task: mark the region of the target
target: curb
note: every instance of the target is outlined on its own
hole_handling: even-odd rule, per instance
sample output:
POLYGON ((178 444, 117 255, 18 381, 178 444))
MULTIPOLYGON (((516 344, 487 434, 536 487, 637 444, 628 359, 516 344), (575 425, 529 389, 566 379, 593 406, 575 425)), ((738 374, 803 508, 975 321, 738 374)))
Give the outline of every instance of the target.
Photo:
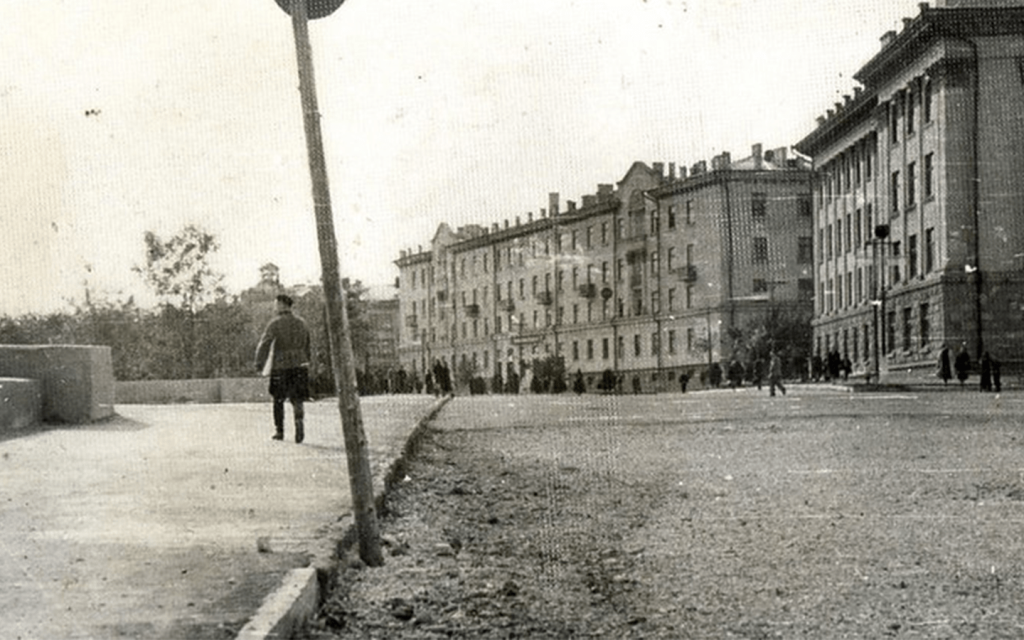
MULTIPOLYGON (((255 614, 235 636, 236 640, 291 640, 295 634, 306 626, 320 608, 324 596, 335 582, 338 572, 338 559, 345 557, 345 552, 354 547, 357 540, 354 521, 347 526, 341 540, 337 542, 333 557, 328 561, 314 562, 314 566, 291 570, 273 592, 267 596, 255 614)), ((435 401, 419 421, 404 444, 398 457, 389 464, 382 478, 374 478, 374 501, 376 512, 380 513, 387 493, 404 475, 408 459, 415 453, 428 425, 453 396, 446 396, 435 401)))

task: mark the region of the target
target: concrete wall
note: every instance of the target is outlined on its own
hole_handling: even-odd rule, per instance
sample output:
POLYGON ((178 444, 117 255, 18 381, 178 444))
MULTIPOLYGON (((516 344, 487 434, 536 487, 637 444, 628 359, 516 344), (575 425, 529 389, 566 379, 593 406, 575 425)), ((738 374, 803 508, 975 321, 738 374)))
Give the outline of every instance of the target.
POLYGON ((269 401, 268 378, 232 378, 226 379, 124 381, 116 382, 116 404, 158 404, 181 403, 240 403, 269 401))
POLYGON ((41 422, 43 410, 43 386, 41 380, 14 378, 0 378, 0 431, 19 429, 41 422))
POLYGON ((13 377, 39 380, 42 385, 43 402, 42 413, 43 420, 56 422, 77 423, 89 422, 113 415, 114 387, 111 352, 109 347, 100 346, 53 345, 0 345, 0 377, 13 377))

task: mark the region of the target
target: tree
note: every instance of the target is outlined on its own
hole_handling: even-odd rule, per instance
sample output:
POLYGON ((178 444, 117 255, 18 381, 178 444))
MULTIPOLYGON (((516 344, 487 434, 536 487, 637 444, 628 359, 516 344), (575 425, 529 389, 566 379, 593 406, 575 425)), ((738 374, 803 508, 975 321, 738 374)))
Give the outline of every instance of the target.
POLYGON ((181 364, 177 377, 197 377, 203 374, 198 365, 199 344, 197 338, 197 312, 226 293, 222 286, 223 275, 214 271, 210 263, 210 256, 220 247, 213 235, 194 225, 188 225, 166 242, 153 232, 147 231, 144 237, 146 248, 146 265, 134 267, 134 271, 140 274, 146 283, 162 301, 161 327, 168 332, 158 344, 170 347, 171 353, 163 353, 163 358, 177 358, 181 364))

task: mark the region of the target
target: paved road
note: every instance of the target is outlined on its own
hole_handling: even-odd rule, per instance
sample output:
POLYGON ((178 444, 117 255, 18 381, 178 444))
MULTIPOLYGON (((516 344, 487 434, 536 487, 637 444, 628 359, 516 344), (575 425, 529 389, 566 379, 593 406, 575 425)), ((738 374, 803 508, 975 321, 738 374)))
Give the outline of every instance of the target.
MULTIPOLYGON (((106 423, 38 431, 0 439, 0 630, 4 639, 53 640, 68 638, 228 638, 247 620, 288 569, 307 565, 311 554, 321 550, 351 519, 336 520, 350 509, 349 487, 337 403, 328 401, 307 405, 306 443, 271 442, 270 404, 143 406, 118 406, 118 418, 106 423), (257 551, 257 538, 267 538, 271 553, 257 551)), ((364 418, 375 474, 394 458, 418 420, 426 414, 435 399, 424 396, 395 396, 363 399, 364 418)))
POLYGON ((527 397, 456 399, 434 424, 451 435, 447 447, 461 445, 492 461, 497 483, 505 471, 538 477, 537 489, 515 502, 518 512, 539 515, 515 520, 529 535, 510 544, 537 544, 539 557, 553 556, 551 581, 576 568, 575 585, 582 584, 592 564, 571 567, 569 550, 601 540, 615 548, 597 550, 596 555, 622 560, 613 573, 612 605, 635 622, 603 637, 672 638, 737 638, 1022 637, 1024 584, 1024 393, 997 395, 951 389, 946 392, 842 393, 834 389, 795 387, 783 398, 748 390, 650 396, 527 397))

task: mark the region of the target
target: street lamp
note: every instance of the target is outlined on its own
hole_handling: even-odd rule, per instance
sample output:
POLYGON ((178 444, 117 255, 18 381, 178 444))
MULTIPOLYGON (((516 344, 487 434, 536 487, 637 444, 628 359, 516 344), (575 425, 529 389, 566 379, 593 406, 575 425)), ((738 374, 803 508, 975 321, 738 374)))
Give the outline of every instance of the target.
POLYGON ((873 229, 874 238, 866 243, 871 245, 873 254, 872 263, 877 269, 875 280, 875 299, 871 301, 873 312, 874 353, 874 376, 875 384, 880 384, 880 366, 881 356, 884 351, 884 331, 881 331, 880 322, 885 320, 885 300, 886 292, 885 273, 886 267, 885 258, 891 241, 889 240, 890 228, 888 224, 879 224, 873 229))
POLYGON ((295 42, 305 134, 312 185, 312 191, 328 323, 331 355, 343 432, 360 556, 368 566, 381 566, 383 562, 373 496, 372 476, 357 387, 355 366, 344 293, 342 285, 321 131, 308 29, 308 20, 327 16, 339 7, 344 0, 274 0, 291 17, 295 42))

